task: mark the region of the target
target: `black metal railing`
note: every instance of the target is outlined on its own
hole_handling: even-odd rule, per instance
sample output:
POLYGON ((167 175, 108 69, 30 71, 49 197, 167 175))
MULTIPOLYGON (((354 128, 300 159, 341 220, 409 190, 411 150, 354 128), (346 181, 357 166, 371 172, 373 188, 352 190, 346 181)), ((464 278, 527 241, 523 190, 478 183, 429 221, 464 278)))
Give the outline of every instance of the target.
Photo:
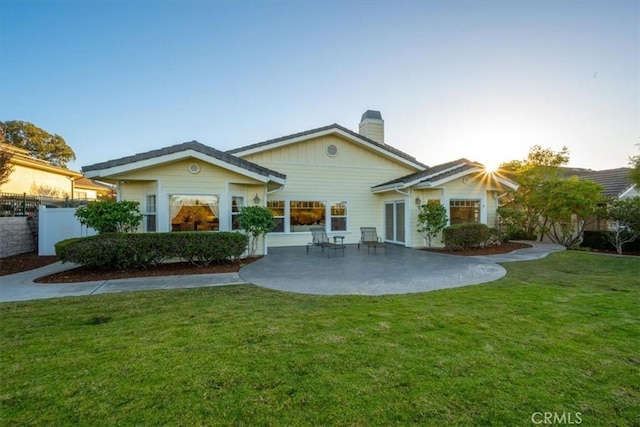
POLYGON ((0 193, 0 217, 23 216, 27 216, 36 214, 40 205, 52 208, 75 207, 87 204, 92 199, 78 199, 60 198, 36 195, 8 193, 0 193))

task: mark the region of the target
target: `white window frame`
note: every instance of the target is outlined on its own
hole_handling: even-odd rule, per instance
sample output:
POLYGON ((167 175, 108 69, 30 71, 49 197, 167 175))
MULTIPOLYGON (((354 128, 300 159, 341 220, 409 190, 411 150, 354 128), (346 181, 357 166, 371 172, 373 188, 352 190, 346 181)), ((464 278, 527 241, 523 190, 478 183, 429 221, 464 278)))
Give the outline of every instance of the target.
POLYGON ((243 207, 247 206, 246 205, 245 203, 246 197, 241 195, 231 195, 230 202, 230 227, 231 231, 240 230, 240 228, 234 228, 234 218, 238 216, 240 213, 243 207), (233 205, 234 199, 239 199, 241 200, 241 204, 239 204, 237 212, 233 212, 233 205))
POLYGON ((158 232, 158 197, 156 193, 146 193, 145 195, 145 199, 144 232, 158 232), (155 230, 149 230, 148 224, 149 216, 155 217, 155 230), (149 202, 149 197, 153 197, 154 201, 152 207, 149 202))
POLYGON ((469 198, 449 198, 448 215, 450 224, 457 224, 460 222, 452 223, 451 221, 452 217, 451 212, 451 207, 469 208, 473 208, 477 207, 478 210, 477 215, 477 221, 473 223, 482 223, 483 213, 483 206, 482 199, 478 198, 477 199, 469 198), (473 206, 461 205, 456 206, 452 204, 458 203, 462 202, 472 202, 476 205, 473 206))
POLYGON ((276 218, 282 218, 283 224, 283 231, 276 231, 271 233, 278 234, 292 234, 294 235, 308 233, 308 231, 291 231, 291 202, 317 202, 324 203, 325 215, 325 223, 321 226, 329 232, 341 233, 347 233, 349 228, 349 200, 298 198, 288 198, 284 199, 267 200, 267 208, 269 202, 274 202, 283 203, 284 211, 284 216, 273 216, 276 218), (332 230, 332 222, 331 205, 337 203, 345 203, 345 215, 337 215, 336 218, 345 218, 345 230, 332 230))
POLYGON ((286 200, 268 200, 266 206, 269 210, 269 203, 271 202, 275 203, 276 202, 281 203, 283 204, 282 209, 283 207, 283 215, 274 215, 274 218, 278 218, 282 219, 283 226, 283 230, 281 231, 273 231, 272 233, 280 234, 287 233, 288 231, 288 224, 287 220, 288 216, 288 204, 286 200))

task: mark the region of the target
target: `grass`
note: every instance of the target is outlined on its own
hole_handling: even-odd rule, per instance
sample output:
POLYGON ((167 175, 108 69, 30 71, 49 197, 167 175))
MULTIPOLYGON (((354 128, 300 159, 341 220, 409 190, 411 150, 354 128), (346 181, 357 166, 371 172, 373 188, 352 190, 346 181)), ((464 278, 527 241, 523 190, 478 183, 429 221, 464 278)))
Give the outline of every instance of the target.
POLYGON ((419 294, 376 297, 345 296, 327 297, 281 293, 250 286, 143 292, 0 304, 1 345, 0 424, 5 425, 448 425, 534 425, 531 418, 534 412, 552 412, 560 416, 579 416, 583 425, 640 425, 640 260, 564 251, 538 261, 505 264, 508 276, 490 284, 419 294))

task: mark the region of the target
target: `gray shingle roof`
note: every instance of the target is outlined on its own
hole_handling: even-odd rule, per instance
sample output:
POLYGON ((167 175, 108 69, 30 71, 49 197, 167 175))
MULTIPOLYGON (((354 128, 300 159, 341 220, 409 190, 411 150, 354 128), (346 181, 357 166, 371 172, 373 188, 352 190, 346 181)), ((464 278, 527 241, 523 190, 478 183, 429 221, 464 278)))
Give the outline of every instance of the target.
POLYGON ((419 182, 434 182, 459 173, 479 167, 483 167, 483 165, 479 163, 470 161, 464 158, 461 158, 454 161, 448 162, 428 168, 424 171, 419 172, 407 175, 394 180, 383 183, 372 188, 374 189, 395 184, 404 184, 425 178, 425 179, 419 182))
POLYGON ((333 129, 336 129, 349 134, 349 135, 362 140, 370 144, 415 164, 420 167, 426 168, 429 167, 420 162, 414 157, 395 148, 389 145, 380 143, 365 137, 340 125, 334 123, 330 125, 278 138, 252 144, 227 151, 230 154, 234 154, 258 148, 265 147, 292 139, 294 139, 333 129))
POLYGON ((82 172, 105 169, 129 164, 189 150, 193 150, 212 157, 234 166, 242 168, 254 173, 265 176, 271 176, 286 179, 286 175, 269 169, 222 151, 220 151, 196 141, 191 141, 167 147, 120 158, 104 162, 94 164, 82 167, 82 172))
POLYGON ((620 168, 597 171, 586 169, 565 169, 565 174, 568 176, 576 176, 581 179, 587 179, 596 182, 604 187, 603 194, 607 196, 617 197, 633 185, 629 176, 631 168, 620 168))

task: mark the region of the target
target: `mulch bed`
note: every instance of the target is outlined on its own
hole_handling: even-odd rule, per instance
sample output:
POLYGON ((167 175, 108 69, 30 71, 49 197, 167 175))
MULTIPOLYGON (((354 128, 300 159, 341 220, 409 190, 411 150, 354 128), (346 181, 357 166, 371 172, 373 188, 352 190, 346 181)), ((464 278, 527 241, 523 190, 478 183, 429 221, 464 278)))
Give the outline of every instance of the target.
POLYGON ((260 259, 260 257, 254 257, 241 260, 213 264, 206 266, 197 266, 184 262, 173 262, 147 268, 129 268, 117 270, 106 270, 87 267, 83 266, 36 279, 35 283, 67 283, 108 280, 141 277, 180 275, 206 274, 227 273, 238 272, 242 266, 246 265, 260 259))
POLYGON ((524 243, 510 242, 506 242, 499 245, 492 246, 481 248, 476 248, 461 250, 455 250, 440 248, 423 248, 422 250, 426 251, 452 255, 467 256, 489 255, 493 255, 507 253, 519 249, 528 248, 532 246, 524 243))
POLYGON ((9 275, 38 268, 58 261, 57 256, 38 256, 37 252, 33 252, 31 253, 26 253, 3 258, 0 258, 0 276, 9 275))

